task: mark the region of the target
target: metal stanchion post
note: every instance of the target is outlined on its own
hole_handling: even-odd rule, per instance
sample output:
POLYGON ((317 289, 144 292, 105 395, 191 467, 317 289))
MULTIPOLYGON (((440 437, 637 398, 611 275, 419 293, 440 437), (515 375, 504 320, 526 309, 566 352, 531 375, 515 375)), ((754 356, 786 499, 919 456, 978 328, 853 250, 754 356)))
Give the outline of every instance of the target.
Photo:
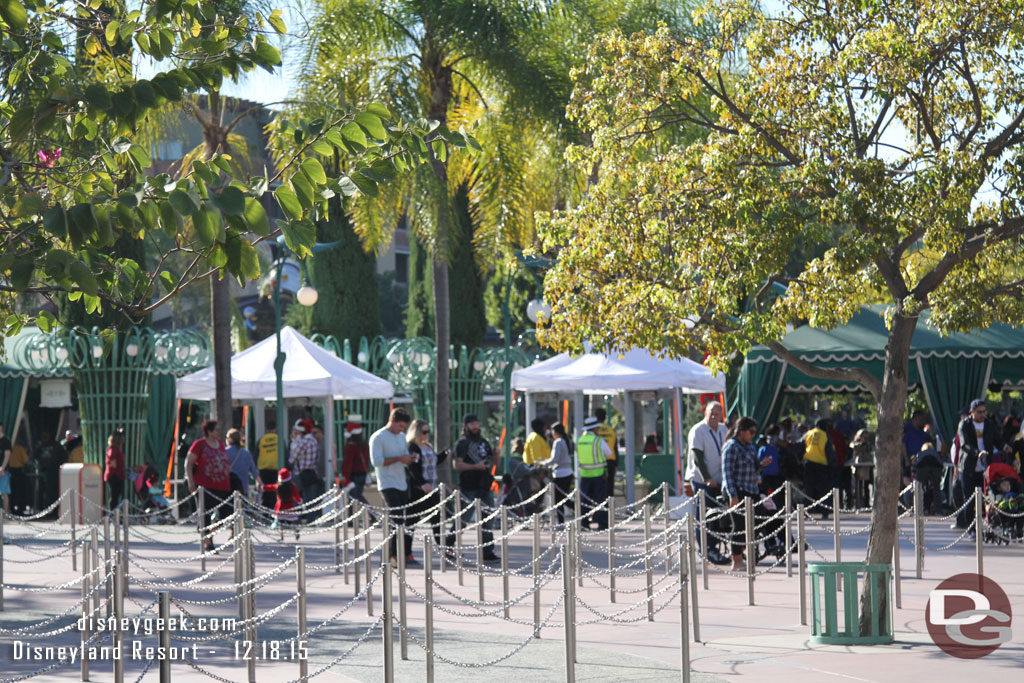
MULTIPOLYGON (((382 540, 388 538, 392 532, 392 526, 390 518, 390 512, 385 511, 382 524, 382 540)), ((400 558, 390 556, 390 544, 386 543, 382 546, 381 553, 381 560, 382 564, 390 560, 396 561, 400 558)), ((401 552, 398 546, 398 537, 400 533, 396 527, 395 531, 396 537, 396 553, 401 552)), ((404 559, 403 555, 400 559, 404 559)))
POLYGON ((500 516, 502 542, 501 561, 502 583, 504 607, 503 612, 505 618, 509 619, 509 595, 510 591, 509 580, 508 551, 508 523, 507 508, 502 504, 500 516))
POLYGON ((663 509, 665 528, 665 551, 666 555, 665 568, 666 576, 672 569, 672 559, 673 555, 672 548, 672 542, 668 531, 671 525, 669 495, 669 489, 668 482, 662 482, 662 493, 663 509))
POLYGON ((541 521, 540 513, 535 512, 533 516, 533 546, 532 575, 534 584, 533 607, 534 638, 540 638, 540 588, 538 584, 540 572, 540 535, 541 531, 540 527, 541 521))
POLYGON ((646 582, 646 604, 648 621, 653 621, 653 586, 651 548, 651 509, 649 504, 644 503, 644 541, 645 557, 644 562, 646 582))
POLYGON ((984 525, 984 500, 981 487, 976 487, 974 496, 975 510, 975 526, 976 548, 976 572, 979 576, 983 576, 983 542, 985 530, 984 525))
POLYGON ((703 589, 708 591, 709 587, 708 549, 707 518, 707 508, 706 491, 701 489, 698 495, 700 522, 700 544, 701 556, 703 589))
POLYGON ((688 609, 688 584, 692 583, 688 574, 687 560, 683 537, 680 533, 678 540, 678 557, 680 581, 680 615, 681 625, 680 629, 681 637, 680 651, 681 661, 681 679, 683 683, 690 683, 690 667, 688 609))
MULTIPOLYGON (((80 672, 82 681, 89 681, 89 671, 90 659, 86 654, 86 649, 90 634, 89 613, 89 593, 93 584, 98 584, 96 577, 90 577, 91 573, 88 554, 83 554, 82 563, 82 580, 81 584, 82 602, 82 617, 85 627, 80 630, 81 656, 81 665, 80 672)), ((84 542, 83 548, 88 545, 84 542)))
POLYGON ((485 600, 484 572, 483 565, 483 524, 482 505, 481 501, 478 497, 474 502, 474 521, 476 524, 476 561, 478 576, 478 582, 479 598, 481 602, 485 600))
MULTIPOLYGON (((425 589, 425 632, 426 654, 426 683, 434 683, 434 672, 433 649, 434 645, 433 632, 433 579, 432 556, 433 540, 429 533, 424 535, 424 567, 425 589)), ((440 553, 443 557, 443 548, 440 553)))
MULTIPOLYGON (((556 527, 557 512, 554 508, 555 504, 555 486, 554 482, 550 482, 548 486, 549 512, 549 527, 551 535, 551 543, 554 544, 557 538, 556 527)), ((559 506, 563 519, 569 516, 565 504, 565 497, 559 506)))
POLYGON ((204 487, 199 486, 196 490, 198 524, 201 571, 206 572, 206 556, 204 544, 207 529, 205 529, 205 519, 206 515, 205 506, 205 492, 204 487))
MULTIPOLYGON (((169 623, 170 617, 170 591, 158 591, 158 611, 160 619, 165 623, 169 623)), ((170 683, 171 679, 171 657, 164 657, 159 659, 159 675, 160 683, 170 683)), ((159 634, 159 644, 161 648, 164 648, 164 652, 170 652, 170 629, 164 627, 159 634)), ((82 659, 84 665, 85 658, 82 659)))
POLYGON ((463 525, 462 514, 461 491, 455 494, 455 522, 456 564, 458 576, 458 583, 460 586, 464 585, 463 563, 462 528, 463 525))
MULTIPOLYGON (((95 574, 94 581, 94 585, 98 585, 105 573, 100 570, 98 535, 98 530, 94 527, 91 531, 90 545, 91 565, 95 574)), ((93 593, 93 608, 92 612, 94 616, 99 613, 101 595, 101 591, 97 589, 93 593)))
MULTIPOLYGON (((341 573, 342 556, 342 540, 341 535, 343 527, 348 529, 344 521, 347 514, 347 493, 342 490, 340 498, 340 508, 338 507, 339 503, 336 502, 336 510, 339 513, 335 516, 334 527, 335 534, 334 547, 334 553, 335 573, 341 573)), ((347 583, 347 573, 343 580, 347 583)))
MULTIPOLYGON (((110 536, 111 532, 110 520, 109 516, 105 516, 103 521, 104 531, 104 575, 110 574, 112 566, 111 563, 111 540, 110 536)), ((112 615, 113 575, 106 577, 105 595, 108 599, 106 603, 105 614, 108 618, 112 615)))
MULTIPOLYGON (((833 528, 835 560, 837 563, 841 561, 841 531, 840 508, 840 491, 836 488, 832 488, 832 495, 833 528)), ((837 574, 836 579, 837 590, 843 591, 842 574, 837 574)))
MULTIPOLYGON (((360 555, 360 523, 362 516, 361 514, 352 514, 353 532, 353 566, 352 568, 354 576, 354 594, 357 595, 361 592, 361 576, 360 569, 358 565, 358 559, 360 555)), ((349 567, 346 560, 345 571, 346 580, 348 575, 349 567)))
POLYGON ((753 499, 745 496, 744 501, 745 542, 746 554, 746 567, 748 594, 748 605, 755 605, 754 594, 754 578, 756 563, 756 555, 757 549, 754 537, 753 499))
POLYGON ((799 595, 800 599, 800 625, 807 625, 806 582, 805 531, 805 507, 803 503, 797 505, 797 534, 798 556, 799 595))
MULTIPOLYGON (((245 530, 245 565, 244 574, 248 585, 252 586, 256 575, 255 554, 251 530, 245 530)), ((247 665, 248 683, 256 683, 256 647, 250 649, 247 665)), ((246 600, 246 619, 254 619, 256 612, 256 591, 250 591, 246 600)), ((254 644, 259 642, 256 623, 251 623, 246 630, 249 642, 254 644)), ((300 656, 306 656, 303 652, 300 656)))
POLYGON ((792 530, 791 517, 793 509, 792 504, 792 481, 786 480, 784 485, 785 501, 785 552, 786 570, 787 578, 792 578, 792 530))
POLYGON ((121 507, 121 518, 123 526, 122 532, 123 556, 122 554, 123 574, 125 578, 123 593, 127 596, 130 592, 128 567, 129 557, 129 523, 128 504, 126 499, 121 507))
POLYGON ((914 536, 916 567, 916 579, 922 579, 924 556, 924 541, 923 536, 924 532, 923 523, 923 488, 920 481, 914 479, 913 484, 914 536))
POLYGON ((70 518, 70 546, 72 565, 72 571, 77 571, 76 540, 76 535, 78 499, 76 491, 71 491, 68 497, 70 504, 69 514, 70 518))
MULTIPOLYGON (((296 643, 299 647, 304 643, 307 629, 307 605, 305 548, 300 547, 298 551, 297 566, 297 590, 298 594, 297 605, 297 636, 296 643)), ((306 657, 299 656, 299 678, 305 678, 308 674, 308 662, 306 657)))
POLYGON ((582 534, 582 520, 578 518, 572 522, 574 527, 573 536, 573 547, 572 551, 578 585, 582 587, 583 583, 583 569, 580 537, 582 534))
POLYGON ((406 594, 405 583, 406 578, 405 567, 405 561, 408 551, 405 547, 405 526, 400 526, 395 529, 397 536, 397 545, 398 551, 397 566, 399 578, 399 596, 400 654, 401 660, 408 660, 408 646, 406 630, 407 626, 406 594))
MULTIPOLYGON (((120 627, 124 616, 124 602, 123 604, 125 578, 120 556, 123 550, 118 549, 115 554, 113 579, 114 583, 113 608, 116 625, 113 635, 114 652, 119 652, 123 650, 123 632, 120 627)), ((114 683, 123 683, 124 677, 124 657, 116 657, 114 661, 114 683)))
POLYGON ((696 557, 695 542, 696 536, 694 526, 694 516, 692 512, 687 512, 687 548, 689 561, 688 574, 690 578, 689 587, 692 602, 693 624, 693 637, 695 642, 700 642, 700 629, 698 599, 698 592, 696 584, 693 579, 696 577, 696 557))
POLYGON ((562 559, 563 589, 566 655, 565 659, 566 667, 566 683, 575 683, 575 659, 573 637, 574 622, 571 603, 573 587, 571 573, 572 562, 570 545, 565 543, 562 547, 562 559))
POLYGON ((579 487, 574 488, 574 497, 573 501, 574 507, 574 520, 581 520, 582 514, 581 491, 579 487))
POLYGON ((900 552, 899 535, 898 531, 893 546, 893 577, 894 583, 895 605, 898 609, 902 607, 902 602, 900 558, 900 552))
POLYGON ((574 663, 578 661, 576 645, 577 644, 575 627, 576 623, 576 604, 575 597, 576 593, 572 575, 574 571, 578 571, 578 560, 575 555, 575 552, 578 547, 576 537, 579 531, 578 526, 574 523, 569 526, 569 561, 568 565, 569 569, 569 591, 568 596, 571 618, 571 622, 573 626, 572 635, 572 655, 574 663))
MULTIPOLYGON (((447 498, 447 488, 445 482, 439 483, 439 495, 441 503, 439 512, 440 518, 440 523, 439 528, 441 532, 440 540, 441 546, 438 553, 440 570, 443 574, 447 569, 446 564, 446 552, 448 535, 447 534, 447 524, 446 513, 447 503, 445 502, 447 498)), ((430 671, 432 676, 432 662, 431 660, 430 671)))
POLYGON ((391 562, 386 562, 383 566, 383 620, 382 624, 383 628, 384 664, 384 683, 394 683, 393 642, 392 567, 391 562))
POLYGON ((609 515, 608 538, 608 562, 609 580, 610 602, 614 604, 616 600, 615 572, 616 564, 615 541, 615 503, 614 498, 609 498, 609 515))
MULTIPOLYGON (((370 526, 368 509, 363 505, 362 514, 363 529, 366 534, 364 566, 366 585, 366 596, 367 612, 368 616, 373 616, 373 602, 371 581, 372 561, 371 544, 369 532, 370 526)), ((386 540, 382 548, 382 555, 386 556, 388 550, 386 540)))

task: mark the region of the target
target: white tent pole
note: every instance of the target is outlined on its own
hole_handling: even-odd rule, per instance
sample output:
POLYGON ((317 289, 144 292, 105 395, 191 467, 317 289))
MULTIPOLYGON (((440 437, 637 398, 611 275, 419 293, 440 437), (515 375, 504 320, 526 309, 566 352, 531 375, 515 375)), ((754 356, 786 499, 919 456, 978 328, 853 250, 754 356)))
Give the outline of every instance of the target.
POLYGON ((328 396, 324 398, 324 423, 323 427, 324 433, 325 464, 326 486, 327 490, 332 490, 335 485, 335 475, 336 465, 335 450, 335 435, 333 411, 333 396, 328 396))
POLYGON ((682 431, 682 424, 684 404, 683 403, 683 396, 681 388, 677 387, 673 389, 673 413, 672 417, 673 425, 673 443, 676 455, 676 495, 682 495, 683 488, 682 483, 683 472, 685 468, 685 457, 686 451, 684 447, 684 439, 682 431))
POLYGON ((627 391, 623 393, 625 417, 626 440, 625 451, 626 499, 629 504, 635 502, 635 460, 636 446, 634 433, 635 411, 631 393, 627 391))
POLYGON ((255 447, 266 431, 265 412, 265 400, 261 399, 257 399, 252 402, 252 408, 255 442, 251 444, 250 451, 256 451, 255 447))
POLYGON ((531 391, 525 391, 525 421, 524 423, 527 429, 527 433, 529 433, 531 421, 534 419, 536 411, 536 401, 534 393, 531 391))

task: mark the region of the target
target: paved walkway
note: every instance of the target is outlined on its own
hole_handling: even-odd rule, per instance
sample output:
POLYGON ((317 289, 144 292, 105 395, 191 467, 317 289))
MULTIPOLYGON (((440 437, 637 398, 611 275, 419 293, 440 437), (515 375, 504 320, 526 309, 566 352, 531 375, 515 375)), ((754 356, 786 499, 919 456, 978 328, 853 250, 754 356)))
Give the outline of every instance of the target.
MULTIPOLYGON (((843 680, 880 682, 994 680, 1018 674, 1024 661, 1024 626, 1016 627, 1013 641, 983 659, 967 662, 947 656, 930 642, 923 620, 928 591, 951 574, 975 570, 974 545, 968 538, 948 551, 927 553, 922 580, 915 579, 913 547, 902 539, 902 608, 895 610, 896 643, 886 646, 848 647, 808 645, 808 627, 800 625, 797 571, 791 579, 780 566, 755 580, 755 606, 747 606, 747 581, 712 568, 708 590, 699 589, 701 643, 691 644, 693 681, 705 683, 740 680, 793 683, 843 680)), ((550 609, 561 590, 561 578, 553 575, 541 589, 542 617, 552 612, 539 640, 532 637, 532 597, 510 608, 512 617, 526 623, 509 623, 496 616, 467 616, 478 611, 435 589, 435 651, 468 667, 435 662, 435 681, 485 680, 547 683, 565 680, 565 650, 562 606, 550 609), (501 657, 522 646, 516 654, 484 669, 475 666, 501 657)), ((655 571, 657 615, 649 622, 642 604, 626 610, 644 596, 643 576, 619 577, 617 603, 610 604, 606 578, 586 579, 577 592, 582 601, 605 615, 625 610, 619 617, 631 623, 594 623, 577 628, 577 681, 680 681, 680 615, 676 569, 666 576, 662 566, 655 571)), ((333 531, 302 539, 307 552, 310 627, 320 623, 350 604, 342 617, 309 638, 310 673, 324 667, 369 632, 361 646, 316 679, 336 681, 381 681, 381 629, 371 630, 382 610, 380 584, 374 585, 371 617, 363 600, 352 603, 355 577, 316 568, 333 563, 333 531)), ((197 552, 192 533, 184 527, 135 527, 131 538, 133 587, 125 611, 136 616, 153 598, 140 581, 191 581, 200 574, 198 561, 176 562, 197 552)), ((32 542, 5 545, 4 582, 21 586, 58 585, 74 579, 68 554, 58 552, 66 537, 45 535, 32 542)), ((208 579, 171 591, 176 598, 196 601, 228 599, 220 604, 189 604, 194 616, 237 617, 231 559, 226 551, 207 560, 208 579)), ((80 597, 79 586, 34 594, 6 589, 0 627, 13 630, 62 613, 80 597)), ((986 574, 1003 585, 1017 615, 1024 615, 1024 546, 984 546, 986 574)), ((246 664, 235 660, 233 640, 204 641, 195 662, 210 672, 232 682, 246 680, 246 664)), ((257 574, 268 571, 294 552, 294 534, 280 544, 277 534, 256 532, 257 574)), ((295 569, 290 567, 257 592, 257 610, 262 613, 289 599, 295 592, 295 569)), ((14 636, 0 633, 0 679, 30 673, 53 662, 14 660, 14 636)), ((425 653, 416 643, 408 643, 408 661, 400 660, 397 630, 395 637, 396 681, 425 681, 425 653)), ((294 635, 297 613, 291 604, 259 629, 260 648, 294 635)), ((435 564, 435 580, 467 601, 479 600, 477 576, 466 572, 461 586, 453 568, 442 574, 435 564)), ((809 561, 833 558, 832 539, 826 528, 808 524, 809 561)), ((297 662, 260 661, 257 666, 258 681, 284 681, 298 677, 297 662)), ((517 534, 509 551, 511 568, 527 565, 531 554, 531 533, 517 534)), ((939 520, 927 520, 926 545, 935 548, 953 541, 957 535, 939 520)), ((411 634, 423 641, 425 609, 421 600, 409 595, 408 621, 411 634)), ((843 560, 862 559, 868 535, 864 533, 843 538, 843 560)), ((75 646, 80 638, 73 629, 31 642, 43 646, 75 646)), ((36 681, 79 681, 78 664, 32 679, 36 681)), ((173 663, 174 681, 211 680, 181 662, 173 663)), ((502 588, 499 576, 485 577, 485 600, 501 604, 502 588)), ((136 680, 149 659, 127 659, 126 680, 136 680)), ((521 595, 533 582, 527 575, 510 578, 510 595, 521 595)), ((112 681, 110 662, 94 663, 92 681, 112 681)), ((587 563, 605 568, 607 557, 593 548, 585 553, 587 563)), ((423 569, 408 571, 410 588, 423 592, 423 569)), ((8 523, 5 531, 17 540, 32 533, 26 526, 8 523)), ((643 540, 637 530, 617 535, 620 545, 643 540)), ((844 527, 853 530, 867 523, 864 517, 844 518, 844 527)), ((125 639, 155 646, 155 637, 142 634, 125 639)), ((74 620, 71 615, 56 619, 49 629, 58 629, 74 620)), ((578 623, 594 618, 583 606, 577 608, 578 623)), ((158 679, 155 664, 143 680, 158 679)), ((421 544, 417 538, 414 551, 421 558, 421 544)))

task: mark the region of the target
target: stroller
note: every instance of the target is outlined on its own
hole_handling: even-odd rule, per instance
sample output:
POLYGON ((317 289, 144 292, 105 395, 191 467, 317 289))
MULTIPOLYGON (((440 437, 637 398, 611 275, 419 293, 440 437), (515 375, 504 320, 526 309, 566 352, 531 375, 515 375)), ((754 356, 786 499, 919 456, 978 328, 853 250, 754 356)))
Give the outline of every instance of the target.
POLYGON ((1008 544, 1024 537, 1024 495, 1022 495, 1021 478, 1013 467, 1005 463, 993 463, 986 468, 984 477, 986 505, 986 518, 987 526, 984 539, 987 543, 1008 544))
POLYGON ((135 466, 131 475, 133 488, 137 503, 147 516, 142 518, 144 523, 173 523, 173 520, 166 515, 160 514, 169 509, 169 504, 159 486, 159 475, 153 466, 149 464, 135 466))
POLYGON ((502 503, 518 516, 531 515, 544 509, 543 497, 539 497, 525 504, 522 502, 529 499, 543 489, 546 484, 547 474, 545 470, 528 466, 520 458, 511 458, 509 462, 509 472, 502 476, 503 490, 503 496, 502 503))

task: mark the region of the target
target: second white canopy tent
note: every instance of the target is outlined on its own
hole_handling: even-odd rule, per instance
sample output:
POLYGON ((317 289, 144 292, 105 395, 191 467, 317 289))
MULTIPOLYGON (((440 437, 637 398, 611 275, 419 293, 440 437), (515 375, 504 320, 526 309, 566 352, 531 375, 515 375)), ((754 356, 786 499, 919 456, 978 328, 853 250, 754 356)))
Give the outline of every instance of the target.
MULTIPOLYGON (((674 405, 674 414, 680 416, 682 393, 721 393, 725 391, 725 375, 713 375, 707 367, 688 359, 659 358, 646 350, 635 349, 622 353, 601 353, 589 352, 575 358, 565 353, 512 373, 512 388, 526 394, 526 425, 535 417, 536 395, 541 394, 554 394, 563 399, 571 400, 573 408, 572 431, 578 440, 584 417, 584 395, 623 394, 626 427, 625 464, 627 502, 635 502, 635 456, 637 449, 633 426, 636 418, 633 397, 636 392, 670 392, 674 405)), ((683 455, 679 447, 683 438, 676 418, 674 438, 677 463, 681 464, 683 455)))

